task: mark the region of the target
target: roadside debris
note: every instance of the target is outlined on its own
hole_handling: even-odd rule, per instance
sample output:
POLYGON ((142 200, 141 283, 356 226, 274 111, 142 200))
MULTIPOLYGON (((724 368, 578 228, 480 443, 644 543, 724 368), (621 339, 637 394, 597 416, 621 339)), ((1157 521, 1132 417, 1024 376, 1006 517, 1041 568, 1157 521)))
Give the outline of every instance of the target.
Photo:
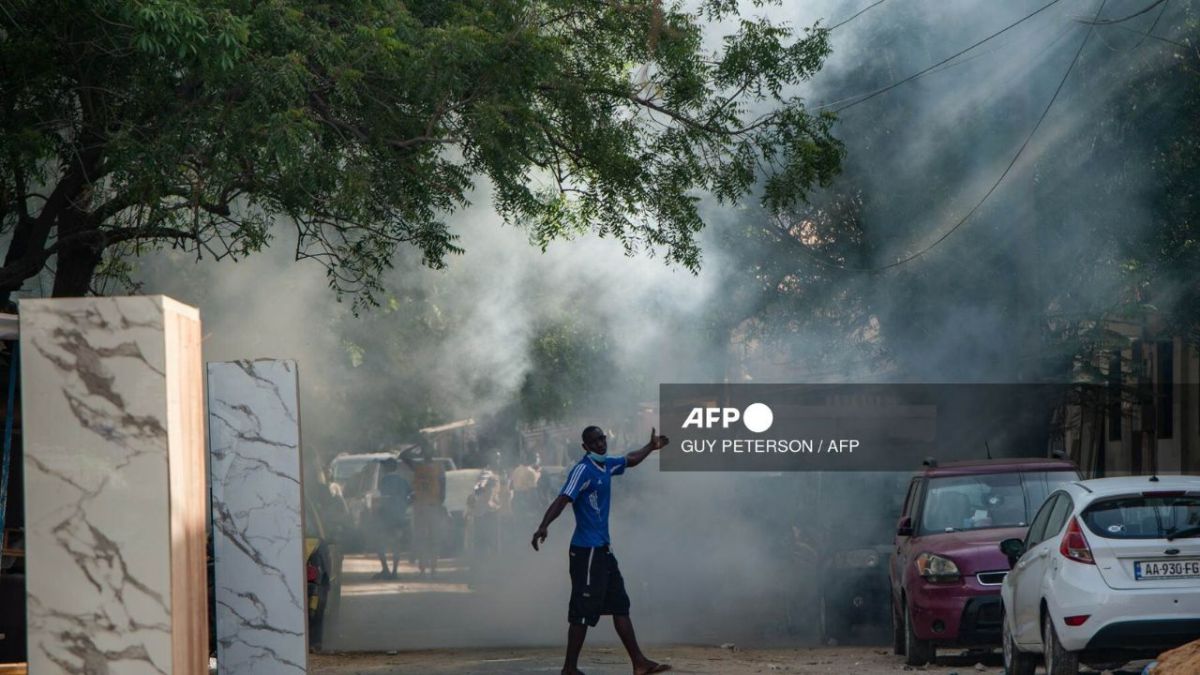
POLYGON ((1200 639, 1160 654, 1156 662, 1147 667, 1146 672, 1156 675, 1189 675, 1200 671, 1200 639))

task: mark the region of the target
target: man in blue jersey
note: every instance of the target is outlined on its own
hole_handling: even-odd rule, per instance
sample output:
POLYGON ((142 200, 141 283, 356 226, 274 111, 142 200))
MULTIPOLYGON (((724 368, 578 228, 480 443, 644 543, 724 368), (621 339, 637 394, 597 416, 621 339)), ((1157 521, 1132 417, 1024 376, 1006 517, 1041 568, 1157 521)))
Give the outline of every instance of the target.
POLYGON ((599 427, 589 426, 582 433, 582 446, 586 454, 568 473, 565 483, 557 498, 551 503, 532 539, 534 550, 547 538, 549 525, 562 513, 568 503, 572 504, 576 522, 569 553, 569 567, 572 589, 568 612, 569 631, 566 658, 562 671, 563 675, 581 675, 577 663, 588 628, 597 624, 601 615, 612 615, 615 629, 631 659, 635 675, 643 675, 670 670, 670 666, 652 661, 641 652, 629 615, 630 603, 616 559, 610 547, 608 520, 612 478, 641 463, 654 451, 666 446, 670 440, 652 431, 650 440, 645 446, 622 457, 607 456, 607 438, 599 427))

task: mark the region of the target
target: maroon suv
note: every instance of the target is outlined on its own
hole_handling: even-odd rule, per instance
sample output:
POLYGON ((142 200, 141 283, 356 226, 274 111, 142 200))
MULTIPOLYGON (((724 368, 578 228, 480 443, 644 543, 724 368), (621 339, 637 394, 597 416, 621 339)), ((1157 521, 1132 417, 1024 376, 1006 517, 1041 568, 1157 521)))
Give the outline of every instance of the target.
POLYGON ((1010 566, 998 545, 1003 539, 1024 537, 1028 524, 1048 494, 1062 484, 1081 479, 1070 461, 1032 458, 955 462, 941 465, 931 462, 911 480, 898 525, 890 567, 894 653, 905 655, 908 665, 921 665, 933 661, 938 646, 969 647, 999 646, 1001 633, 1000 587, 1010 566))

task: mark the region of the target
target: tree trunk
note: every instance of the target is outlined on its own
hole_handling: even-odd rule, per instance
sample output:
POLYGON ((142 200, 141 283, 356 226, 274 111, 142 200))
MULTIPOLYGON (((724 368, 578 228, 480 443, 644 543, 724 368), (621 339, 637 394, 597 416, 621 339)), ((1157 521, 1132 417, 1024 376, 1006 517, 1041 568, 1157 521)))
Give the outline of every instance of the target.
MULTIPOLYGON (((20 220, 14 230, 4 261, 4 270, 15 271, 17 277, 0 286, 0 307, 7 306, 11 293, 19 290, 26 280, 37 275, 43 269, 46 259, 45 250, 51 234, 56 231, 58 237, 85 229, 90 226, 87 214, 79 210, 84 195, 94 181, 102 175, 100 169, 101 158, 99 136, 87 135, 95 141, 77 148, 68 170, 46 199, 37 217, 20 220)), ((89 265, 87 255, 81 258, 64 248, 59 254, 54 294, 60 297, 58 278, 63 276, 82 277, 82 290, 78 292, 64 291, 63 295, 84 295, 100 259, 99 251, 91 252, 93 260, 89 265), (64 264, 64 253, 66 265, 79 264, 82 268, 74 271, 64 264)), ((79 278, 69 281, 68 288, 78 288, 79 278)))
POLYGON ((101 259, 101 250, 85 243, 76 246, 64 247, 58 254, 52 297, 79 297, 87 294, 93 277, 101 259))

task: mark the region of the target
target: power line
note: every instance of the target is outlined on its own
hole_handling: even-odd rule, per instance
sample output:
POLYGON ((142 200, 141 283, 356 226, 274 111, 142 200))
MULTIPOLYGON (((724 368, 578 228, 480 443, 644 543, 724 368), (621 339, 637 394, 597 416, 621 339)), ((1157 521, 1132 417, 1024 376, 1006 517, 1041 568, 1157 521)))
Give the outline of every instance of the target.
POLYGON ((1146 13, 1163 4, 1168 0, 1155 0, 1151 4, 1136 12, 1121 18, 1115 19, 1104 19, 1078 20, 1082 23, 1090 25, 1111 25, 1121 23, 1129 20, 1146 13))
POLYGON ((844 20, 828 28, 827 31, 832 31, 852 21, 869 10, 887 1, 885 0, 879 0, 866 7, 844 20))
MULTIPOLYGON (((1004 170, 982 197, 961 219, 929 245, 907 257, 882 266, 871 268, 851 268, 812 258, 825 266, 852 272, 879 272, 908 263, 926 254, 939 245, 957 231, 980 209, 1006 178, 1022 155, 1054 105, 1079 59, 1095 28, 1095 23, 1088 27, 1087 32, 1052 96, 1037 121, 1004 170)), ((1107 1, 1102 0, 1096 14, 1098 19, 1107 1)), ((807 252, 807 247, 801 246, 807 252)))
POLYGON ((1148 38, 1161 39, 1152 34, 1161 20, 1169 5, 1169 0, 1166 0, 1159 5, 1159 10, 1149 28, 1145 30, 1130 28, 1120 23, 1101 22, 1100 24, 1092 24, 1090 20, 1075 18, 1076 22, 1085 24, 1119 28, 1137 34, 1139 38, 1136 43, 1129 47, 1121 49, 1109 42, 1103 31, 1097 33, 1095 37, 1102 42, 1113 52, 1123 51, 1128 52, 1138 50, 1145 43, 1148 38))
MULTIPOLYGON (((986 51, 982 50, 969 56, 940 65, 931 66, 926 74, 938 74, 970 63, 975 60, 985 57, 1008 47, 1012 43, 998 43, 986 51)), ((1055 38, 1042 48, 1042 52, 1047 51, 1068 35, 1073 26, 1068 23, 1064 29, 1055 38)), ((818 109, 830 108, 846 102, 855 100, 863 94, 857 94, 832 101, 822 104, 818 109)), ((1116 26, 1120 28, 1126 28, 1123 26, 1116 26)))
MULTIPOLYGON (((1030 19, 1056 4, 1062 0, 1052 0, 1040 8, 956 53, 912 75, 869 93, 847 104, 834 109, 834 113, 839 113, 849 108, 856 106, 926 74, 933 70, 986 43, 1030 19)), ((832 107, 833 104, 818 106, 817 110, 832 107)))
POLYGON ((1141 46, 1148 37, 1153 37, 1152 34, 1161 20, 1168 6, 1166 2, 1164 2, 1154 21, 1139 40, 1135 47, 1136 48, 1141 46))
POLYGON ((1145 38, 1156 40, 1169 44, 1187 49, 1195 49, 1194 45, 1187 43, 1170 39, 1157 35, 1152 34, 1148 32, 1143 33, 1143 32, 1136 29, 1121 25, 1117 25, 1114 27, 1132 32, 1145 38))

